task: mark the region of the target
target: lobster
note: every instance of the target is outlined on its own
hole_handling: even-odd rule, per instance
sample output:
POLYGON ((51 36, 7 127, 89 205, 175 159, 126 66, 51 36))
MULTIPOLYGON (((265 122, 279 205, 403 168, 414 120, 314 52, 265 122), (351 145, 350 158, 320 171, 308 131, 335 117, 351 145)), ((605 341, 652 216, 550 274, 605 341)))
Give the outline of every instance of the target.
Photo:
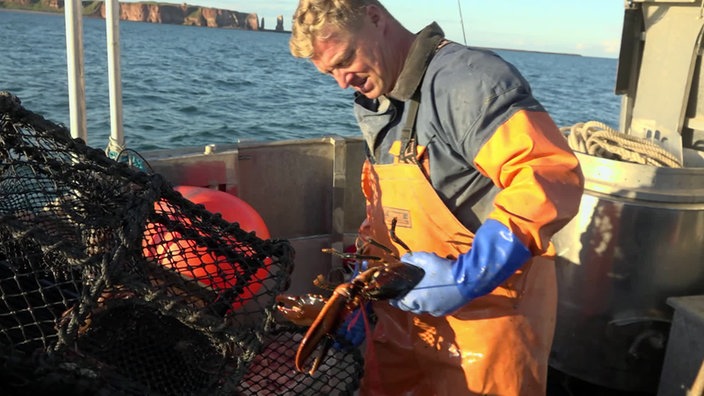
MULTIPOLYGON (((298 325, 310 325, 298 348, 295 358, 295 366, 298 371, 305 372, 304 367, 311 356, 318 351, 308 371, 311 375, 315 373, 326 356, 334 341, 334 336, 348 315, 368 301, 376 301, 402 297, 412 289, 424 276, 424 269, 402 262, 388 248, 369 239, 368 242, 380 247, 389 253, 389 258, 383 260, 379 257, 357 254, 341 253, 331 249, 323 249, 324 252, 338 255, 345 259, 365 260, 369 262, 369 268, 361 272, 349 281, 336 286, 328 299, 316 294, 309 294, 301 296, 278 295, 276 299, 277 309, 289 320, 298 325)), ((323 276, 319 275, 314 282, 319 287, 327 287, 323 276)), ((392 231, 392 237, 396 242, 400 242, 392 231)), ((392 229, 396 221, 392 221, 392 229)), ((406 249, 406 244, 400 243, 406 249)))

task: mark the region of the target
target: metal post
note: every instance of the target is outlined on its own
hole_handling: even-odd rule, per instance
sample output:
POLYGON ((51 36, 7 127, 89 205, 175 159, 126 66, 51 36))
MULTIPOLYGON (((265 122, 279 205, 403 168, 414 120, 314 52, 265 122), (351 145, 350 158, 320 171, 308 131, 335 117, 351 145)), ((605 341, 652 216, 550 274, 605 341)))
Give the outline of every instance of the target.
POLYGON ((67 58, 68 83, 70 121, 70 129, 72 137, 76 138, 80 138, 87 142, 85 95, 84 63, 83 46, 82 19, 82 5, 81 0, 65 0, 65 15, 67 58))
POLYGON ((464 44, 465 45, 467 45, 464 22, 463 20, 461 6, 460 0, 458 0, 458 7, 460 19, 460 21, 462 29, 464 44))
POLYGON ((114 159, 124 149, 125 143, 123 130, 121 80, 120 71, 120 49, 119 28, 120 8, 118 0, 107 0, 105 4, 106 10, 106 22, 107 52, 110 104, 111 128, 110 142, 107 151, 108 156, 114 159))

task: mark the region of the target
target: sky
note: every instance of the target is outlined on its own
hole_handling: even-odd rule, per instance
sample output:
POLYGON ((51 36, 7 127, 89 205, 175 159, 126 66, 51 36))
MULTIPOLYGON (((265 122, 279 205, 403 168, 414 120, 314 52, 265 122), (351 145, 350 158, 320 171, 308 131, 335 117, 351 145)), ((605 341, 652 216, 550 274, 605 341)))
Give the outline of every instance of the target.
MULTIPOLYGON (((408 29, 417 32, 432 21, 438 22, 449 39, 463 43, 480 47, 568 53, 599 57, 618 58, 624 11, 624 0, 423 0, 381 0, 382 4, 408 29)), ((273 28, 279 15, 283 16, 285 30, 290 30, 292 16, 299 0, 274 0, 252 1, 224 0, 186 0, 187 4, 197 5, 258 14, 259 18, 264 18, 266 28, 273 28)))

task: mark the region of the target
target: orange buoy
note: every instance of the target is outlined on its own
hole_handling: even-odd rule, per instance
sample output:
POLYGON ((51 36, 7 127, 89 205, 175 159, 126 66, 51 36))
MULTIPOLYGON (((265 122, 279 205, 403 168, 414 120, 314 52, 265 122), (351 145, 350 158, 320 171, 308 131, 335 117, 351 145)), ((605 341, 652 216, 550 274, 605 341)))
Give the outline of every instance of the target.
MULTIPOLYGON (((143 243, 143 254, 155 260, 165 267, 177 271, 184 276, 195 280, 218 291, 224 291, 237 285, 238 262, 233 263, 202 246, 198 246, 195 241, 184 238, 178 233, 166 230, 162 225, 149 223, 146 228, 143 243)), ((239 224, 241 229, 255 233, 259 238, 266 239, 270 238, 269 230, 260 215, 247 203, 234 195, 213 189, 191 186, 175 186, 175 190, 180 192, 184 197, 194 203, 203 205, 205 209, 213 213, 219 213, 226 221, 239 224)), ((234 310, 254 296, 261 287, 263 281, 268 277, 270 260, 266 259, 263 267, 257 270, 232 305, 234 310)), ((155 210, 168 211, 168 206, 164 207, 158 201, 155 205, 155 210)))
POLYGON ((207 210, 213 213, 220 213, 225 220, 232 223, 237 222, 244 231, 254 231, 259 238, 264 239, 270 238, 269 230, 258 212, 246 202, 234 195, 221 191, 207 188, 191 186, 177 186, 173 188, 182 194, 187 199, 194 203, 204 205, 207 210))

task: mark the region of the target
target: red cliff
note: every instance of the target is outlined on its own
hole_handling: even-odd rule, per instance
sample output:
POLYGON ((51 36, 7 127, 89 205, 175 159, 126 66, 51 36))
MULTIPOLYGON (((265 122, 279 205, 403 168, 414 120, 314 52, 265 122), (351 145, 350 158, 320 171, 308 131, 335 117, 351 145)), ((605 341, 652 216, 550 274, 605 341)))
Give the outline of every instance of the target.
MULTIPOLYGON (((248 14, 235 11, 204 7, 192 6, 185 4, 180 5, 159 3, 120 3, 120 19, 123 20, 143 22, 187 25, 222 28, 231 28, 253 30, 259 30, 257 13, 248 14)), ((103 3, 93 15, 105 18, 105 4, 103 3)))
MULTIPOLYGON (((220 28, 227 28, 251 30, 264 30, 264 18, 260 23, 257 13, 248 13, 207 7, 193 6, 184 3, 180 4, 145 2, 120 3, 120 19, 124 20, 142 22, 198 26, 220 28)), ((65 0, 0 0, 0 8, 26 9, 55 12, 63 12, 65 0)), ((103 18, 106 16, 104 1, 87 1, 83 0, 84 15, 103 18)), ((282 16, 278 16, 275 31, 284 31, 282 16)))

